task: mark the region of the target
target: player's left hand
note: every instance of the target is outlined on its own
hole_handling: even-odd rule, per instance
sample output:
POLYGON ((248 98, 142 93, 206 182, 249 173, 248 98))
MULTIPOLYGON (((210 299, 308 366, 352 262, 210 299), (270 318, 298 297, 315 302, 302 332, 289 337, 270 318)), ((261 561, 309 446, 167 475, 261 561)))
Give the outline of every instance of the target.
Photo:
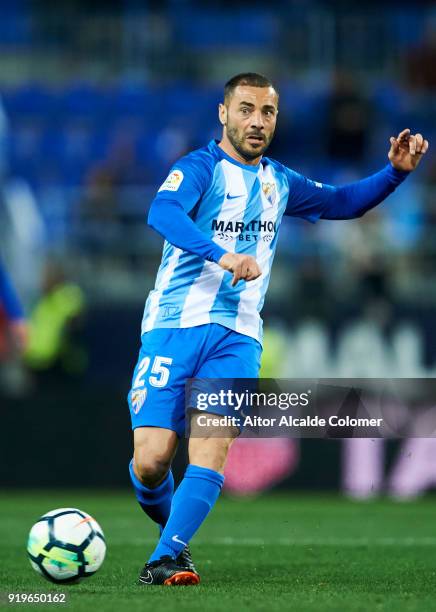
POLYGON ((393 167, 398 170, 410 172, 415 169, 428 149, 429 145, 428 141, 423 138, 422 134, 418 133, 414 135, 410 134, 410 129, 405 129, 396 137, 390 137, 391 147, 388 154, 389 159, 393 167))

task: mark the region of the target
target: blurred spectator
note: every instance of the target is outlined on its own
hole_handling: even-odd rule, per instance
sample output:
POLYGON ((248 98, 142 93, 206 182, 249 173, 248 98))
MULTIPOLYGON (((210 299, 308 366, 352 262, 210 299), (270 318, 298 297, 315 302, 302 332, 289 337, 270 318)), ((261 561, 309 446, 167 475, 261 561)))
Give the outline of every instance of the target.
MULTIPOLYGON (((114 131, 109 149, 107 153, 107 161, 103 164, 97 166, 95 170, 104 171, 111 176, 113 185, 117 188, 152 184, 155 178, 150 171, 149 164, 142 162, 138 159, 138 149, 137 140, 141 133, 141 126, 136 124, 134 121, 128 122, 123 121, 114 131)), ((91 175, 87 178, 91 179, 91 175)))
POLYGON ((432 91, 436 91, 436 18, 427 23, 426 31, 421 44, 413 49, 407 51, 406 64, 407 80, 409 85, 418 90, 432 91))
POLYGON ((328 104, 326 141, 327 155, 335 160, 351 163, 360 163, 363 159, 366 152, 368 132, 370 123, 370 108, 361 90, 350 73, 338 71, 334 76, 332 90, 328 104))
POLYGON ((260 376, 262 378, 278 378, 282 377, 283 362, 283 358, 286 348, 286 340, 284 332, 284 327, 274 323, 270 324, 264 319, 264 325, 263 348, 260 376))
POLYGON ((86 366, 86 354, 80 342, 81 319, 83 315, 85 306, 85 299, 80 287, 66 280, 63 270, 58 264, 48 264, 45 270, 42 285, 42 294, 31 313, 29 342, 25 357, 26 362, 32 372, 40 378, 49 379, 51 384, 82 374, 86 366))
POLYGON ((118 203, 115 182, 115 176, 110 168, 101 164, 92 167, 88 173, 81 199, 77 205, 76 228, 80 241, 80 246, 95 254, 106 250, 107 245, 111 243, 117 216, 118 203))
POLYGON ((379 211, 373 211, 357 222, 347 225, 346 231, 342 231, 341 235, 337 236, 337 246, 342 255, 344 266, 342 270, 344 277, 355 289, 353 296, 361 306, 373 299, 389 299, 388 270, 388 261, 389 251, 392 247, 379 211))
POLYGON ((297 282, 296 298, 294 301, 294 310, 298 317, 304 319, 309 318, 320 319, 324 319, 329 317, 331 305, 330 302, 328 280, 326 276, 323 272, 322 258, 318 255, 307 256, 301 264, 297 282))
POLYGON ((82 216, 85 222, 102 224, 113 221, 116 215, 117 205, 117 200, 114 186, 115 178, 110 168, 103 165, 97 165, 90 169, 86 179, 84 198, 80 204, 82 216))

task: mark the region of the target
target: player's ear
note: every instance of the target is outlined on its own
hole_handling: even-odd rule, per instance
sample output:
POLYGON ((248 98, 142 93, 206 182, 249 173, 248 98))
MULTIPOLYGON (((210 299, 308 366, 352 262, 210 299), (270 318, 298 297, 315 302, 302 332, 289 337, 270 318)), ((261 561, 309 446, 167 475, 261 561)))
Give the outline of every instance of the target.
POLYGON ((220 103, 219 106, 219 118, 220 122, 223 126, 226 125, 227 121, 227 108, 224 104, 220 103))

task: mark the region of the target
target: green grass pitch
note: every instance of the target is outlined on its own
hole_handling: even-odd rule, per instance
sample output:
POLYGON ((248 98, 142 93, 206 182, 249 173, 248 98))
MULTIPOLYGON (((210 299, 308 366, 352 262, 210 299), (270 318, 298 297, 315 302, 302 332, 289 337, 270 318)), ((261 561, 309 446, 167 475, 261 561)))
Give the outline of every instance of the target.
MULTIPOLYGON (((200 610, 206 612, 217 610, 258 610, 333 611, 436 610, 436 500, 431 497, 408 503, 381 501, 358 503, 331 496, 272 495, 246 500, 222 498, 192 543, 193 554, 203 580, 198 587, 140 587, 136 585, 138 572, 154 544, 157 530, 136 505, 133 495, 127 492, 37 492, 3 492, 0 496, 0 589, 3 593, 2 609, 18 607, 5 603, 4 592, 67 592, 69 597, 68 609, 80 611, 200 610), (35 520, 46 511, 63 506, 78 507, 94 515, 104 530, 108 545, 108 553, 102 569, 89 580, 76 585, 54 586, 39 577, 32 569, 26 557, 25 546, 28 531, 35 520)), ((57 609, 52 605, 33 605, 37 609, 57 609)))

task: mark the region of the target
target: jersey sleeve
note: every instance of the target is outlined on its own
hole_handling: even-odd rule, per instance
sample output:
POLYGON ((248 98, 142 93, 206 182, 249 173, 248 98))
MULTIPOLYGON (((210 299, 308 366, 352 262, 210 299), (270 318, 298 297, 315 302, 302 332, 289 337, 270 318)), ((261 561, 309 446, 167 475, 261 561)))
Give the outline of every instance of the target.
POLYGON ((407 177, 409 173, 396 170, 389 162, 382 170, 362 180, 338 187, 313 181, 288 168, 285 168, 289 183, 289 195, 285 215, 301 217, 315 223, 319 218, 337 220, 353 219, 361 216, 366 212, 380 203, 407 177))
POLYGON ((198 154, 192 154, 180 160, 174 165, 166 179, 159 189, 150 207, 148 218, 148 224, 165 238, 168 242, 181 249, 199 256, 206 260, 216 262, 227 252, 203 233, 196 225, 192 218, 194 208, 208 188, 212 180, 213 168, 211 161, 198 154))
POLYGON ((22 306, 19 299, 5 270, 0 260, 0 304, 3 305, 5 312, 10 320, 19 320, 24 318, 24 314, 22 306))
POLYGON ((191 212, 209 186, 212 178, 213 170, 211 160, 199 152, 195 152, 182 158, 174 164, 165 180, 159 188, 153 203, 158 203, 168 200, 177 201, 187 213, 191 212))

